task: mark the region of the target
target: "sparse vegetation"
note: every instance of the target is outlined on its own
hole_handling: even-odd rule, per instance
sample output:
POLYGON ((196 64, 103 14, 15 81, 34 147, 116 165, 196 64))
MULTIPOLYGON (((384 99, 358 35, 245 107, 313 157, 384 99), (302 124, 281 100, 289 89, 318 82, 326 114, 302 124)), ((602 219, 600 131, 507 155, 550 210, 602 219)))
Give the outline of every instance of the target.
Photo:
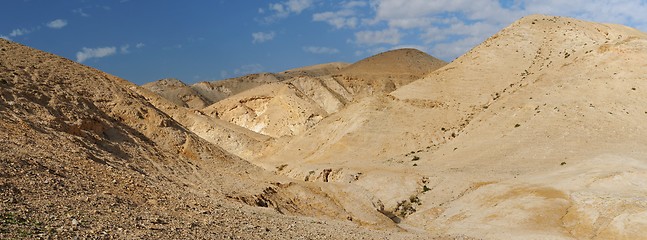
POLYGON ((420 200, 416 195, 413 195, 409 197, 409 199, 398 202, 395 212, 398 216, 405 217, 417 211, 415 206, 420 205, 421 205, 421 201, 420 200))
POLYGON ((412 161, 416 161, 420 160, 420 157, 417 156, 413 156, 412 161))
POLYGON ((513 127, 517 128, 521 126, 520 124, 515 124, 515 126, 513 127))
POLYGON ((19 216, 9 212, 0 213, 0 234, 9 234, 9 236, 13 235, 22 238, 31 238, 34 234, 38 234, 43 232, 42 225, 44 225, 40 222, 35 222, 19 216))
POLYGON ((283 171, 285 168, 286 166, 287 168, 288 164, 283 164, 281 165, 276 167, 277 170, 279 171, 283 171))

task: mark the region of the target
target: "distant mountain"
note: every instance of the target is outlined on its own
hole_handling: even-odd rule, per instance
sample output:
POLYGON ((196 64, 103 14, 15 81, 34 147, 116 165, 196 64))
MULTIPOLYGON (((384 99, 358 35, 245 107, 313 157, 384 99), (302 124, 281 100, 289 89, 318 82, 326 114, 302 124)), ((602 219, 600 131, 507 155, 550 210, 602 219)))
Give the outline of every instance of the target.
POLYGON ((317 77, 337 73, 349 63, 334 62, 298 68, 288 70, 278 73, 257 73, 229 79, 206 82, 200 82, 189 86, 176 79, 163 79, 142 85, 145 88, 156 93, 179 106, 195 109, 200 109, 233 95, 255 87, 270 83, 278 82, 296 77, 317 77))
POLYGON ((177 79, 171 79, 164 79, 149 83, 143 85, 143 87, 151 91, 156 93, 175 104, 179 106, 196 109, 200 109, 206 106, 210 105, 211 101, 206 99, 198 92, 184 83, 177 79))
POLYGON ((416 49, 397 49, 377 54, 359 61, 343 69, 336 78, 342 84, 355 93, 359 94, 388 93, 398 88, 422 77, 446 65, 447 63, 416 49))

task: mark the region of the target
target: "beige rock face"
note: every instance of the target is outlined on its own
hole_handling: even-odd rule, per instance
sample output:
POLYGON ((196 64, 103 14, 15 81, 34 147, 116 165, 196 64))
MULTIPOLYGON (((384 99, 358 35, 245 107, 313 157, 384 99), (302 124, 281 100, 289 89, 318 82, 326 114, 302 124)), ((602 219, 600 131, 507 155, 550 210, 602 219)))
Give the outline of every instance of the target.
POLYGON ((443 66, 445 63, 417 50, 411 49, 400 49, 376 55, 350 65, 334 63, 319 65, 283 72, 281 76, 297 76, 277 83, 267 84, 245 91, 209 106, 202 110, 208 115, 274 138, 289 137, 300 135, 317 124, 321 120, 341 110, 349 103, 374 94, 381 95, 443 66), (336 73, 331 75, 318 75, 327 73, 336 73))
POLYGON ((331 63, 319 64, 315 65, 297 68, 292 69, 279 73, 284 79, 296 77, 316 77, 337 74, 337 73, 351 64, 342 62, 333 62, 331 63))
POLYGON ((352 97, 343 87, 330 78, 324 79, 305 77, 299 77, 283 82, 266 85, 249 90, 221 101, 203 109, 204 113, 215 118, 219 118, 258 133, 275 138, 298 135, 315 125, 324 118, 342 108, 352 97))
POLYGON ((219 101, 247 90, 263 85, 277 82, 297 77, 316 77, 329 75, 338 73, 342 69, 351 64, 339 62, 328 63, 292 69, 278 73, 265 73, 251 74, 240 77, 208 82, 200 82, 189 86, 176 79, 164 79, 142 85, 143 87, 157 94, 171 102, 179 106, 195 109, 200 109, 219 101))
POLYGON ((184 107, 196 109, 200 109, 210 105, 211 101, 206 99, 199 93, 193 89, 182 82, 176 79, 163 79, 158 81, 146 84, 141 86, 159 95, 173 103, 179 106, 184 107))
POLYGON ((264 84, 274 83, 280 81, 280 77, 275 74, 269 73, 261 73, 257 74, 246 75, 241 77, 217 81, 207 82, 200 82, 192 85, 191 88, 202 95, 206 99, 210 102, 207 106, 231 96, 264 84))

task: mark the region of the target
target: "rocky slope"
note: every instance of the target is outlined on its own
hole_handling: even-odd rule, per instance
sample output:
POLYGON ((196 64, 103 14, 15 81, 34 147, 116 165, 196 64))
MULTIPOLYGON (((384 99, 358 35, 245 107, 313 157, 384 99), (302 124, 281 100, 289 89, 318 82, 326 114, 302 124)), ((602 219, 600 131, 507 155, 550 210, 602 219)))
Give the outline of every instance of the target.
POLYGON ((433 232, 465 233, 471 236, 488 239, 517 238, 538 238, 631 239, 644 238, 639 229, 644 229, 647 210, 643 197, 647 147, 642 123, 647 117, 647 111, 640 103, 647 100, 640 90, 645 88, 647 40, 646 34, 623 26, 592 23, 569 18, 534 15, 519 20, 448 65, 394 91, 387 97, 366 97, 325 119, 310 130, 254 161, 265 167, 282 166, 282 174, 309 181, 351 182, 372 193, 386 205, 384 210, 408 224, 433 232))
POLYGON ((224 120, 255 132, 275 138, 299 135, 315 125, 329 114, 336 112, 352 100, 352 95, 340 84, 329 77, 316 78, 304 77, 300 77, 278 83, 264 85, 241 93, 216 103, 202 110, 207 115, 215 118, 224 120))
POLYGON ((316 65, 292 69, 277 73, 261 73, 251 74, 239 77, 208 82, 201 82, 190 85, 187 85, 176 79, 163 79, 142 85, 145 88, 159 95, 173 103, 179 106, 195 109, 200 109, 226 98, 244 91, 263 85, 277 82, 297 77, 316 77, 334 74, 338 73, 342 69, 351 64, 339 62, 320 64, 316 65))
MULTIPOLYGON (((557 238, 610 239, 637 239, 646 237, 638 229, 645 229, 646 202, 642 200, 647 149, 645 131, 641 124, 647 117, 646 109, 640 103, 647 100, 641 92, 646 82, 644 63, 647 55, 647 35, 634 29, 616 25, 591 23, 568 18, 533 15, 524 18, 505 29, 457 60, 445 69, 396 91, 393 95, 405 101, 437 102, 465 113, 469 123, 463 128, 457 126, 457 137, 436 152, 420 153, 421 165, 455 171, 445 177, 470 179, 460 198, 443 206, 432 204, 412 217, 412 221, 427 219, 425 226, 429 229, 443 228, 458 232, 470 231, 475 235, 503 238, 522 233, 529 237, 549 236, 557 238), (473 225, 486 220, 490 225, 473 225), (499 227, 506 227, 503 233, 499 227)), ((452 185, 438 182, 425 200, 438 202, 439 198, 431 196, 452 185)))
POLYGON ((142 85, 141 86, 159 95, 173 103, 179 106, 189 108, 196 109, 200 109, 210 105, 213 101, 208 100, 195 90, 179 80, 175 79, 164 79, 142 85))
POLYGON ((366 196, 343 196, 344 191, 359 192, 352 186, 300 184, 268 173, 226 152, 191 132, 147 101, 155 95, 126 81, 65 59, 0 39, 0 150, 0 189, 1 238, 83 238, 94 237, 117 238, 292 238, 298 237, 355 239, 361 237, 390 238, 413 237, 404 233, 357 229, 357 224, 365 224, 385 229, 398 230, 388 218, 376 211, 375 202, 366 196), (303 218, 295 215, 328 216, 323 219, 303 218))
MULTIPOLYGON (((323 119, 341 110, 348 104, 358 100, 367 95, 382 95, 393 90, 402 85, 442 67, 445 63, 417 50, 411 49, 399 49, 372 56, 340 69, 338 74, 319 76, 305 76, 295 77, 275 83, 262 85, 230 97, 205 108, 203 112, 209 116, 221 119, 261 134, 276 138, 298 136, 314 126, 323 119)), ((293 70, 284 73, 291 73, 308 70, 313 71, 322 67, 318 65, 305 68, 299 71, 293 70)))

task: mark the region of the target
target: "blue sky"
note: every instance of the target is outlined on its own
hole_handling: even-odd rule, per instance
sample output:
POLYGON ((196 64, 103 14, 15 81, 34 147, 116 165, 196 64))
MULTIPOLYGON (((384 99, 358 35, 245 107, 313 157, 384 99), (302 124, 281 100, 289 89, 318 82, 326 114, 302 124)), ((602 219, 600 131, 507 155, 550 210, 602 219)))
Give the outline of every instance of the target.
POLYGON ((535 13, 574 17, 586 20, 624 24, 647 32, 647 0, 612 0, 598 1, 576 0, 567 1, 553 0, 344 0, 335 1, 315 0, 202 0, 182 1, 160 0, 5 0, 0 14, 0 37, 53 53, 102 70, 139 84, 173 76, 187 83, 220 79, 264 71, 277 72, 291 68, 335 61, 353 62, 380 52, 400 47, 414 47, 447 61, 451 61, 520 17, 535 13))

